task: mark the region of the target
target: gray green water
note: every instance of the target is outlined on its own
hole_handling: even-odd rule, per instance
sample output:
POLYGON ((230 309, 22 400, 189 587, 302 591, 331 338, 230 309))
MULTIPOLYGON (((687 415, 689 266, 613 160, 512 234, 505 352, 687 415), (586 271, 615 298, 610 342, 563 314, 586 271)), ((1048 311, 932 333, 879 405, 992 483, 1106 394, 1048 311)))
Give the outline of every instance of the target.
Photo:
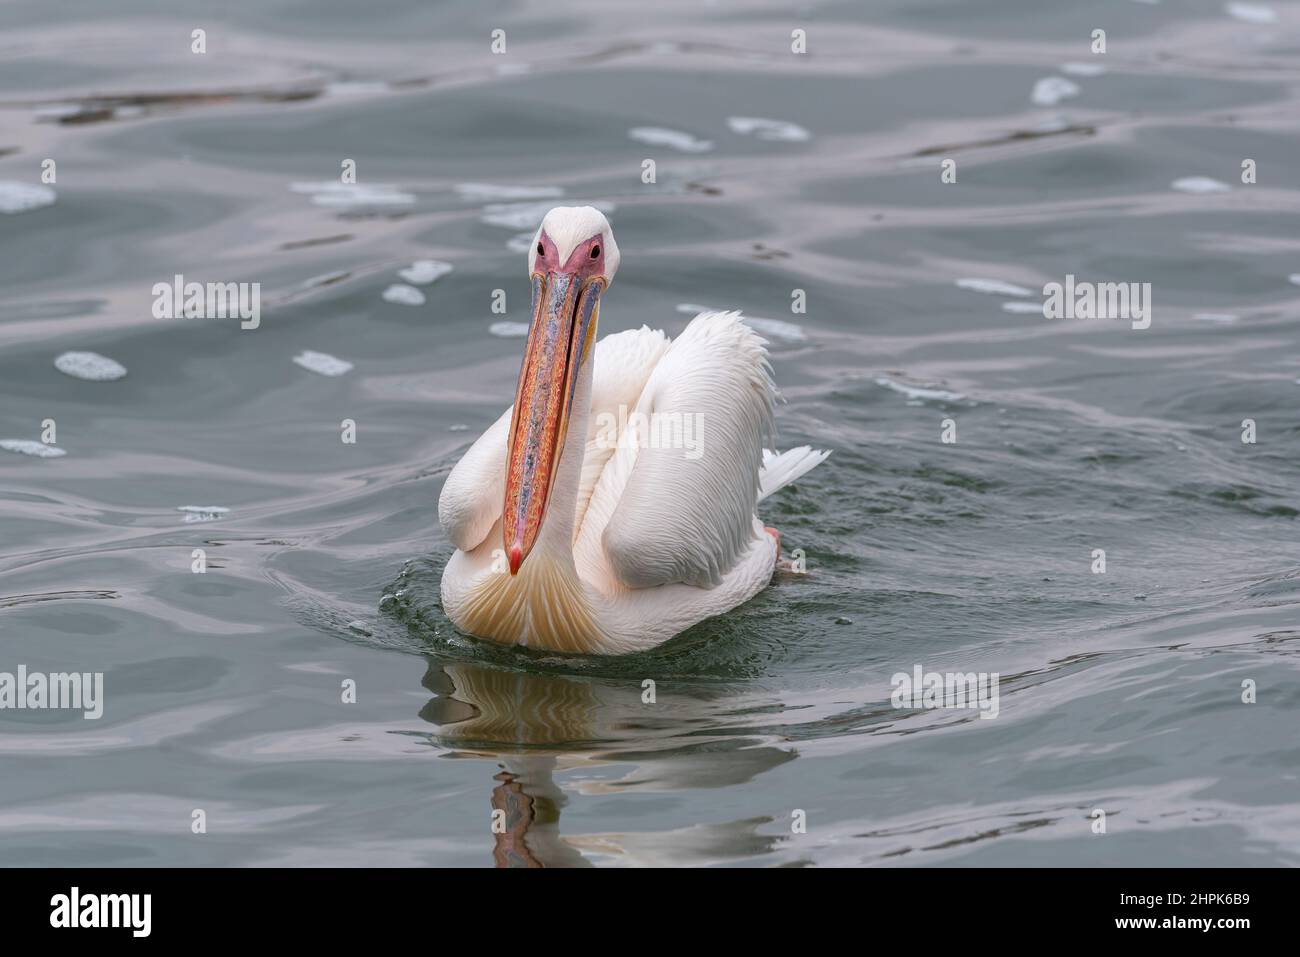
POLYGON ((0 710, 0 864, 393 864, 1263 865, 1300 863, 1300 3, 1274 2, 1230 14, 1217 2, 0 4, 0 182, 38 185, 42 159, 57 163, 53 205, 0 215, 0 439, 37 440, 51 418, 66 456, 0 453, 0 669, 104 672, 105 714, 0 710), (602 311, 602 332, 690 319, 679 304, 741 308, 795 326, 772 339, 782 446, 808 443, 834 451, 816 472, 770 501, 763 517, 808 556, 757 599, 644 657, 580 661, 494 649, 457 635, 437 605, 448 548, 435 519, 442 478, 467 444, 512 398, 522 340, 490 333, 528 318, 520 236, 551 202, 599 202, 609 209, 624 259, 602 311), (1154 323, 1050 319, 1001 307, 1033 301, 1066 276, 1153 284, 1154 323), (890 707, 890 675, 917 666, 1001 674, 1000 714, 890 707), (152 286, 181 272, 190 281, 261 282, 263 323, 154 318, 152 286), (455 268, 408 305, 383 300, 399 271, 422 258, 455 268), (53 359, 70 349, 104 354, 129 373, 112 383, 61 374, 53 359), (355 161, 368 200, 331 206, 343 161, 355 161), (807 133, 772 140, 727 120, 778 119, 807 133), (322 377, 292 363, 314 349, 354 364, 322 377), (1068 78, 1078 88, 1058 104, 1031 98, 1039 80, 1068 78), (494 198, 464 184, 528 187, 563 198, 494 198), (1034 292, 994 296, 956 284, 994 278, 1034 292), (663 146, 630 137, 645 126, 689 135, 663 146), (218 519, 188 523, 178 506, 224 506, 218 519), (1209 176, 1230 188, 1186 193, 1170 184, 1209 176), (508 808, 514 831, 494 837, 492 806, 508 808), (808 53, 791 53, 791 30, 806 29, 808 53), (956 159, 957 183, 940 182, 940 161, 956 159), (1241 183, 1241 160, 1257 161, 1258 183, 1241 183), (791 314, 791 290, 805 289, 807 314, 791 314), (207 53, 191 53, 191 30, 206 29, 207 53), (489 51, 491 30, 506 30, 506 54, 489 51), (340 441, 340 422, 357 422, 357 443, 340 441), (656 681, 657 703, 642 703, 642 680, 656 681), (807 813, 807 833, 791 833, 792 811, 807 813))

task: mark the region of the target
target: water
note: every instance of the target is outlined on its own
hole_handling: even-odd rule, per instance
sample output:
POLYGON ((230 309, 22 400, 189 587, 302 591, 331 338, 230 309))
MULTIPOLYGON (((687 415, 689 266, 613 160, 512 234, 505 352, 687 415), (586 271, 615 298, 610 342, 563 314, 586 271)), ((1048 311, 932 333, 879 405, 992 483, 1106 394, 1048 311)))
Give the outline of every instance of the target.
POLYGON ((98 4, 0 6, 0 179, 13 212, 0 213, 0 437, 30 451, 51 418, 64 456, 0 452, 0 670, 104 671, 105 713, 97 722, 68 711, 0 711, 0 861, 10 864, 905 864, 1263 865, 1300 863, 1297 497, 1300 273, 1300 4, 1272 2, 1273 22, 1247 22, 1209 1, 1066 6, 1021 2, 655 4, 314 3, 98 4), (434 510, 447 469, 512 398, 527 304, 523 246, 541 211, 558 201, 608 208, 624 258, 602 314, 602 333, 649 324, 677 333, 690 318, 679 304, 739 307, 771 325, 782 444, 833 448, 829 461, 766 505, 763 517, 807 556, 807 575, 783 573, 753 602, 637 659, 573 659, 489 647, 457 635, 438 607, 437 582, 449 552, 434 510), (1153 326, 1035 316, 1043 283, 1079 279, 1152 283, 1153 326), (1000 714, 891 708, 891 675, 914 668, 1000 674, 1000 714), (261 282, 261 321, 153 318, 154 283, 261 282), (95 352, 127 368, 116 381, 73 379, 53 365, 64 352, 95 352), (43 158, 57 161, 54 203, 37 188, 43 158), (1011 283, 1032 295, 980 292, 963 278, 1011 283), (1194 176, 1228 185, 1226 192, 1171 187, 1194 176), (338 183, 350 158, 364 202, 338 183), (808 55, 789 52, 793 29, 808 30, 808 55), (509 833, 492 835, 492 808, 508 811, 509 833), (1096 27, 1107 29, 1106 55, 1088 49, 1096 27), (792 289, 807 291, 807 314, 791 313, 792 289), (1244 158, 1257 161, 1258 183, 1240 182, 1244 158), (940 182, 942 160, 956 159, 957 183, 940 182), (641 183, 643 159, 657 160, 657 183, 641 183), (496 27, 506 29, 507 53, 488 50, 496 27), (191 30, 202 27, 208 53, 191 53, 191 30), (454 267, 430 283, 423 259, 454 267))

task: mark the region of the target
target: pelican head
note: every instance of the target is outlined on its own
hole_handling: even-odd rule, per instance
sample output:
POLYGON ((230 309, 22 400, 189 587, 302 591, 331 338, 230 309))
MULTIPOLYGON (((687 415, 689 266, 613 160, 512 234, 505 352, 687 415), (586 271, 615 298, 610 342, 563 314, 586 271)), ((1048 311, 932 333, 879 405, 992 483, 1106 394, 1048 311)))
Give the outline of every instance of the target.
POLYGON ((588 359, 596 337, 599 299, 617 272, 620 255, 608 222, 599 210, 588 207, 555 207, 545 216, 529 250, 529 268, 532 290, 532 316, 511 419, 502 530, 511 575, 515 575, 534 545, 543 522, 568 429, 569 415, 581 368, 588 359))

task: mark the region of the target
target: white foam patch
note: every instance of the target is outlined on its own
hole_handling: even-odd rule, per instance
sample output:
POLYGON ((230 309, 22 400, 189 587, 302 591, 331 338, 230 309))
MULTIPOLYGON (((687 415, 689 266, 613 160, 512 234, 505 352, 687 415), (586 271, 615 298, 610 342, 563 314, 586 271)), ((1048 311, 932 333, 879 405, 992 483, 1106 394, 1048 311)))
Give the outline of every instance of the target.
POLYGON ((700 139, 687 132, 658 127, 636 127, 628 131, 629 138, 652 146, 662 146, 688 153, 703 153, 714 149, 712 141, 700 139))
POLYGON ((57 198, 57 191, 46 185, 3 180, 0 184, 0 214, 16 214, 42 208, 54 204, 57 198))
POLYGON ((390 303, 411 306, 420 306, 426 302, 426 297, 421 291, 413 286, 402 284, 394 284, 387 287, 381 295, 383 300, 390 303))
POLYGON ((416 197, 392 184, 347 184, 337 181, 319 182, 296 182, 289 185, 292 192, 309 195, 311 203, 328 208, 351 208, 377 206, 407 206, 416 203, 416 197))
POLYGON ((1234 2, 1224 5, 1225 12, 1230 16, 1241 21, 1258 25, 1271 24, 1277 22, 1277 14, 1271 7, 1261 4, 1234 2))
POLYGON ((1031 99, 1034 104, 1042 106, 1050 106, 1055 105, 1065 99, 1077 96, 1080 92, 1080 87, 1075 83, 1060 76, 1049 76, 1041 79, 1036 82, 1031 93, 1031 99))
POLYGON ((740 135, 752 135, 761 140, 787 142, 805 142, 811 139, 811 135, 805 128, 789 122, 757 117, 727 117, 727 124, 732 131, 740 135))
POLYGON ((959 402, 966 399, 965 395, 953 391, 914 386, 882 377, 875 380, 876 384, 908 397, 910 399, 918 401, 959 402))
POLYGON ((552 206, 550 202, 534 203, 495 203, 486 205, 480 218, 485 224, 518 230, 538 227, 552 206))
POLYGON ((1288 277, 1289 281, 1294 284, 1300 286, 1300 273, 1295 273, 1288 277))
POLYGON ((49 103, 33 107, 33 115, 39 119, 60 119, 81 114, 84 110, 80 103, 65 102, 63 103, 49 103))
POLYGON ((23 440, 7 439, 0 441, 0 450, 41 458, 54 458, 66 455, 66 451, 59 447, 31 440, 23 440))
POLYGON ((428 285, 453 271, 453 266, 446 262, 435 260, 419 260, 397 273, 400 277, 410 283, 417 285, 428 285))
POLYGON ((322 352, 305 350, 291 360, 297 365, 307 370, 324 376, 335 377, 346 374, 354 367, 352 363, 322 352))
POLYGON ((123 378, 127 373, 127 369, 115 360, 93 352, 71 351, 62 354, 55 359, 54 364, 57 370, 72 377, 88 381, 113 381, 123 378))
POLYGON ((184 513, 184 521, 188 523, 214 521, 231 512, 229 508, 220 506, 198 506, 188 505, 177 507, 177 511, 184 513))
POLYGON ((1108 71, 1104 64, 1084 62, 1069 62, 1060 65, 1060 71, 1065 74, 1083 77, 1094 77, 1103 75, 1108 71))
MULTIPOLYGON (((549 201, 542 202, 492 203, 484 206, 480 220, 486 224, 517 230, 536 229, 554 205, 549 201)), ((616 210, 615 204, 606 202, 596 202, 589 204, 608 216, 616 210)), ((530 233, 529 245, 532 237, 530 233)))
POLYGON ((524 75, 532 72, 532 65, 527 63, 512 63, 508 62, 495 65, 495 70, 498 75, 509 76, 524 75))
POLYGON ((526 253, 530 250, 535 233, 531 232, 524 233, 519 233, 509 239, 506 244, 508 250, 515 253, 526 253))
POLYGON ((532 200, 563 197, 564 189, 557 186, 531 186, 501 185, 471 182, 457 184, 454 188, 457 194, 466 199, 479 202, 498 202, 532 200))
POLYGON ((1029 296, 1034 294, 1032 290, 1000 280, 983 278, 963 278, 956 280, 956 284, 959 288, 994 295, 1029 296))
POLYGON ((1009 301, 1001 304, 1001 308, 1006 312, 1020 314, 1034 314, 1043 315, 1044 307, 1043 303, 1018 301, 1009 301))
POLYGON ((1195 194, 1205 194, 1227 192, 1232 188, 1227 184, 1209 177, 1199 176, 1179 178, 1170 184, 1171 188, 1178 191, 1195 194))
POLYGON ((1239 318, 1237 315, 1224 313, 1197 313, 1192 316, 1196 320, 1226 324, 1236 322, 1239 318))
POLYGON ((503 338, 511 338, 528 336, 529 324, 515 321, 499 321, 491 324, 488 329, 491 335, 503 338))
POLYGON ((739 316, 742 321, 764 335, 790 342, 807 341, 807 335, 801 327, 789 321, 743 315, 739 316))

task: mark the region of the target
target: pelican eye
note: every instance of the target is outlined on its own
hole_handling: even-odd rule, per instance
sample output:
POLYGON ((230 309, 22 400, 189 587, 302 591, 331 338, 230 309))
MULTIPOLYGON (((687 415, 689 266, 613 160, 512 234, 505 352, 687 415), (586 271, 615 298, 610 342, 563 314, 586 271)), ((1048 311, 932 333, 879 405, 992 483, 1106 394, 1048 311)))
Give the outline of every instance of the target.
POLYGON ((542 243, 539 242, 537 246, 537 252, 539 256, 545 256, 545 251, 542 243))
POLYGON ((593 246, 590 253, 590 258, 595 259, 599 258, 601 250, 599 244, 593 246))

